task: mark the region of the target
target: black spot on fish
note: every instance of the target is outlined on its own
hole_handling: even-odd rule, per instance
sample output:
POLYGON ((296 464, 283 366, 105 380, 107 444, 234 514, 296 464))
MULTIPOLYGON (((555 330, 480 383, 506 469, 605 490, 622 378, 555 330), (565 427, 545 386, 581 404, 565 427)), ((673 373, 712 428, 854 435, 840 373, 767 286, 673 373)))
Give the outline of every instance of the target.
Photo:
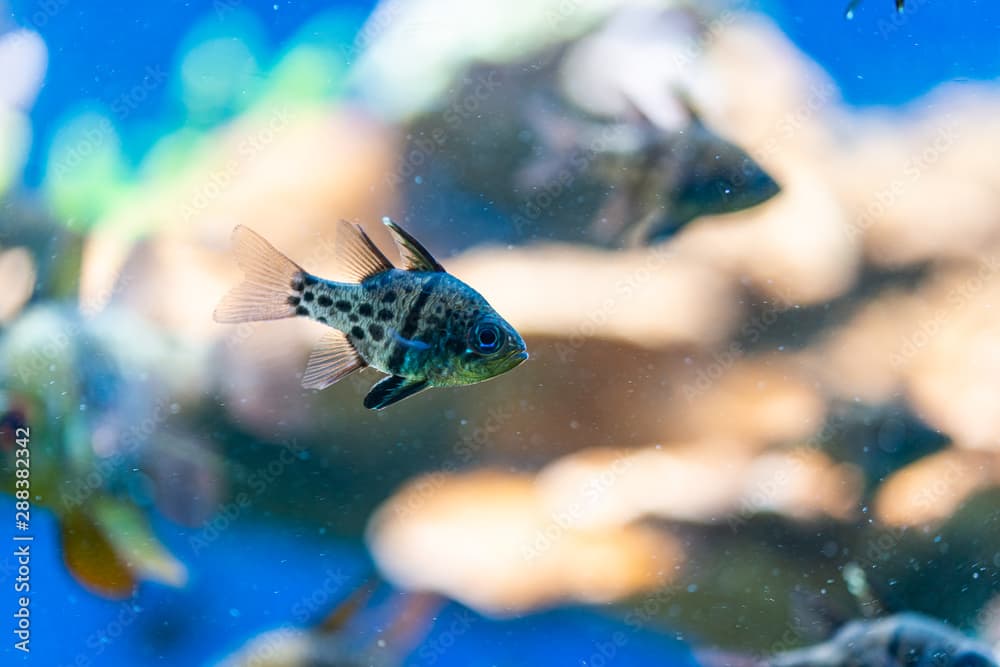
POLYGON ((368 317, 372 315, 373 311, 372 306, 366 303, 361 303, 358 308, 358 311, 361 316, 368 317))
POLYGON ((296 308, 296 311, 295 311, 297 315, 308 315, 309 313, 308 309, 301 305, 296 308))
POLYGON ((309 302, 313 301, 314 297, 314 295, 311 291, 306 291, 303 295, 303 299, 308 302, 309 302))
POLYGON ((298 306, 300 302, 300 298, 297 296, 290 296, 288 297, 287 298, 287 303, 290 305, 294 306, 298 306))
POLYGON ((317 299, 318 304, 322 307, 330 307, 333 303, 329 296, 324 295, 320 295, 317 299))
POLYGON ((326 324, 329 322, 328 321, 325 317, 321 316, 320 316, 316 318, 318 322, 323 323, 321 324, 326 324))
POLYGON ((387 309, 381 309, 377 315, 378 319, 384 321, 391 321, 393 317, 393 312, 387 309))
POLYGON ((368 331, 374 341, 381 341, 384 337, 384 330, 382 326, 377 324, 372 324, 368 326, 368 331))
POLYGON ((439 315, 442 314, 444 309, 442 304, 438 303, 435 307, 435 313, 439 315))
POLYGON ((363 330, 358 326, 354 326, 351 330, 351 336, 356 339, 361 340, 365 339, 365 334, 363 330))
POLYGON ((396 300, 397 296, 395 291, 390 290, 385 293, 382 297, 382 303, 392 303, 396 300))
POLYGON ((446 351, 453 355, 457 356, 461 355, 465 352, 466 346, 465 341, 461 338, 453 336, 449 336, 445 344, 446 351))
POLYGON ((318 282, 316 278, 310 275, 306 275, 304 278, 304 284, 307 286, 315 286, 318 282))
MULTIPOLYGON (((420 325, 423 309, 431 295, 435 290, 443 274, 435 273, 422 288, 413 303, 403 322, 399 335, 402 339, 411 339, 420 325)), ((388 370, 393 373, 397 373, 405 359, 407 348, 403 343, 397 343, 388 361, 388 370)))
POLYGON ((338 311, 345 312, 351 312, 352 306, 350 302, 343 300, 339 300, 334 304, 338 311))
POLYGON ((349 321, 353 323, 355 323, 359 322, 359 318, 357 314, 351 313, 349 316, 349 321))
POLYGON ((303 287, 303 276, 301 272, 294 274, 290 283, 291 288, 295 291, 302 291, 303 287))

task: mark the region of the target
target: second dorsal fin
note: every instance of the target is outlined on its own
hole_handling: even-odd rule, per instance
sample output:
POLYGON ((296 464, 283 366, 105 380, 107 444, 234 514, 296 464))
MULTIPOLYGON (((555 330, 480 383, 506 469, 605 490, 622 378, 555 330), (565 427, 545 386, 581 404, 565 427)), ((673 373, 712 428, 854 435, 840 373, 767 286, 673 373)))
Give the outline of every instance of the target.
POLYGON ((405 264, 405 269, 413 271, 438 272, 445 272, 445 270, 419 242, 397 224, 388 217, 384 217, 383 222, 389 229, 405 264))
POLYGON ((341 219, 338 224, 335 249, 338 268, 349 278, 357 282, 361 282, 372 276, 394 268, 392 264, 371 240, 360 226, 341 219))

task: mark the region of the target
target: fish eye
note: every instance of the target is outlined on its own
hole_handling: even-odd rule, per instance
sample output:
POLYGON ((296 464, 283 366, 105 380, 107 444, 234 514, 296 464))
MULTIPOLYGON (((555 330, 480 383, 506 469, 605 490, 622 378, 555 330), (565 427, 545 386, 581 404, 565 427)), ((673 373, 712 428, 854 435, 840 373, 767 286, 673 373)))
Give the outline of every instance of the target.
POLYGON ((473 350, 480 354, 490 354, 498 350, 503 344, 505 337, 503 330, 496 324, 492 322, 480 322, 472 329, 470 342, 473 350))

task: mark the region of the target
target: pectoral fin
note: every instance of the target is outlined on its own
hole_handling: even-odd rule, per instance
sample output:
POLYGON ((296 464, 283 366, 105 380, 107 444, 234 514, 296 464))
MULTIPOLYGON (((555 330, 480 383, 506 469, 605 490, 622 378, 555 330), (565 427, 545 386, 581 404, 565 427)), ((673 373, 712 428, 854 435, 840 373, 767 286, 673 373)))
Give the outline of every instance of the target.
POLYGON ((373 386, 364 400, 364 406, 369 409, 380 410, 428 388, 429 384, 426 380, 416 380, 394 375, 385 378, 373 386))

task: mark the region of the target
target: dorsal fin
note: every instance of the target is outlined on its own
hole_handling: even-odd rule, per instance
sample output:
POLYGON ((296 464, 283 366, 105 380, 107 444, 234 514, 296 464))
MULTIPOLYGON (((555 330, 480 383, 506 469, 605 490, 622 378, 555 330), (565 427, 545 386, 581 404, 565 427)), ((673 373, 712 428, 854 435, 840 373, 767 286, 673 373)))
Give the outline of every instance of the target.
POLYGON ((341 219, 338 224, 335 251, 338 266, 348 278, 357 282, 362 282, 372 276, 394 268, 392 264, 371 240, 360 226, 341 219))
POLYGON ((383 223, 389 228, 407 270, 414 271, 437 272, 445 272, 445 270, 419 242, 388 217, 383 217, 383 223))

